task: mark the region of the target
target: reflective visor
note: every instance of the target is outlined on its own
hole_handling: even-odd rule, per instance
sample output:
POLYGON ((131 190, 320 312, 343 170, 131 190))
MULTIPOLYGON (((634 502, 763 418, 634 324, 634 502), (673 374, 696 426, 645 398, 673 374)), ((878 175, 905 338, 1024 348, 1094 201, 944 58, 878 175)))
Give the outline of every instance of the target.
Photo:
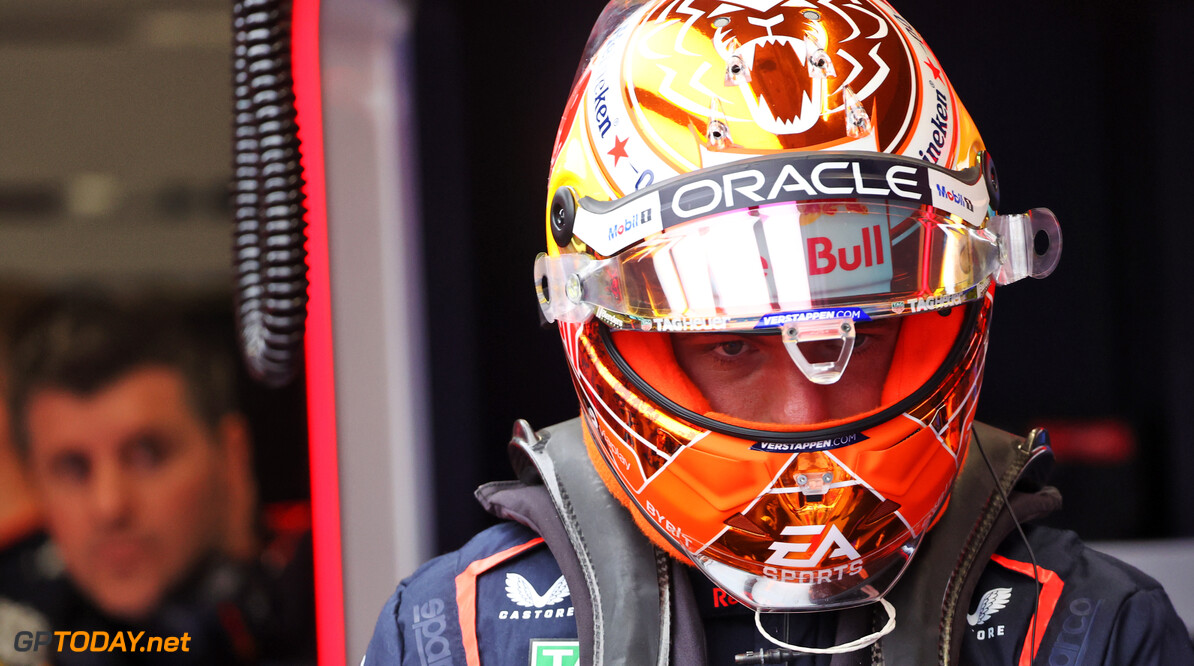
POLYGON ((765 432, 819 431, 862 418, 898 404, 925 386, 958 344, 966 344, 967 307, 853 324, 857 331, 850 343, 852 354, 829 381, 819 381, 818 374, 803 366, 796 355, 827 372, 846 344, 833 340, 792 343, 781 331, 761 332, 657 333, 629 330, 611 331, 607 348, 625 363, 624 373, 642 390, 656 392, 689 420, 719 431, 725 425, 765 432))
POLYGON ((810 155, 761 158, 693 174, 612 202, 581 201, 576 213, 575 234, 601 254, 614 253, 605 260, 581 254, 540 255, 535 264, 540 303, 548 320, 583 321, 594 314, 612 327, 664 331, 776 329, 793 320, 871 318, 944 309, 982 297, 991 278, 1003 284, 1028 276, 1042 277, 1052 270, 1061 248, 1054 216, 1043 208, 1025 215, 988 217, 985 185, 905 158, 810 155), (1037 252, 1032 244, 1039 231, 1050 240, 1046 252, 1037 252))

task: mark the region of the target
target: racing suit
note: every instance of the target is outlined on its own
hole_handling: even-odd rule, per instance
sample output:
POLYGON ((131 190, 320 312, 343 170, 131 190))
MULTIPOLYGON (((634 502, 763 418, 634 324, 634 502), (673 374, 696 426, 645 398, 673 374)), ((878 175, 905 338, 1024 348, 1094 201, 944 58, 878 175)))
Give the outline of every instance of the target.
MULTIPOLYGON (((1042 435, 1025 440, 976 423, 968 456, 945 513, 926 538, 909 569, 886 598, 897 607, 896 630, 871 647, 839 655, 779 655, 754 626, 755 616, 694 569, 671 559, 642 536, 623 507, 607 492, 587 458, 577 419, 533 434, 527 426, 516 427, 511 456, 521 480, 486 484, 476 492, 485 509, 507 521, 484 531, 458 550, 431 560, 401 583, 382 609, 364 663, 421 666, 496 664, 569 666, 573 664, 684 665, 750 663, 832 666, 856 664, 1194 664, 1194 647, 1160 584, 1127 565, 1087 547, 1071 532, 1025 524, 1022 539, 1015 523, 1046 515, 1061 505, 1058 492, 1042 484, 1051 456, 1042 435)), ((859 609, 812 613, 767 613, 758 618, 769 633, 791 644, 825 648, 866 635, 885 622, 876 603, 859 609)))

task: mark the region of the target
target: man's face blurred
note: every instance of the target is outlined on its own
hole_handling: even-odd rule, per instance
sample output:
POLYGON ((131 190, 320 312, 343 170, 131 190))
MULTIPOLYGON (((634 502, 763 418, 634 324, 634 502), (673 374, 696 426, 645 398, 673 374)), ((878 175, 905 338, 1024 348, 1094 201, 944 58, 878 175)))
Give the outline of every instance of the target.
POLYGON ((218 548, 225 529, 227 478, 225 455, 215 433, 193 412, 182 373, 164 366, 147 365, 131 371, 91 395, 79 395, 55 387, 34 391, 26 406, 29 441, 29 464, 35 489, 41 501, 49 534, 60 550, 71 578, 103 611, 119 617, 135 619, 150 613, 162 600, 165 594, 194 568, 198 561, 218 548))

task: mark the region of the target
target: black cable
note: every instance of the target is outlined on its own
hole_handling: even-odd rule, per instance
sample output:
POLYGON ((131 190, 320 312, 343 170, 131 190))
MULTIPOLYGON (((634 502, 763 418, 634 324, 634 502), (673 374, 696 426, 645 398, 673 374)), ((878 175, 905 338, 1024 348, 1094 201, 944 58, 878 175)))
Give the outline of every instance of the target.
POLYGON ((1015 514, 1008 497, 978 437, 974 435, 974 441, 991 475, 1017 530, 1027 549, 1033 569, 1033 578, 1035 586, 1035 592, 1033 596, 1033 615, 1031 621, 1031 639, 1032 643, 1030 659, 1030 663, 1035 662, 1037 641, 1037 620, 1039 612, 1039 599, 1041 588, 1041 584, 1038 574, 1039 566, 1030 543, 1020 523, 1015 514))
POLYGON ((238 332, 247 367, 254 377, 273 387, 284 385, 296 374, 301 363, 306 319, 307 285, 304 183, 298 140, 290 53, 291 47, 290 0, 237 0, 233 5, 234 171, 233 181, 235 298, 238 332))

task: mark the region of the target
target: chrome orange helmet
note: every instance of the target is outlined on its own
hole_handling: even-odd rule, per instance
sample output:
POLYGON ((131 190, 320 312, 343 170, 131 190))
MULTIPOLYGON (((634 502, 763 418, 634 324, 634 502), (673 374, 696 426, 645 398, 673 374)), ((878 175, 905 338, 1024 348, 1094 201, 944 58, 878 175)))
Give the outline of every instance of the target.
POLYGON ((805 610, 845 607, 877 600, 892 587, 945 503, 963 460, 982 375, 994 285, 1050 273, 1061 249, 1057 222, 1045 208, 1020 215, 997 215, 998 186, 991 158, 938 62, 919 34, 882 0, 646 0, 613 2, 603 13, 591 37, 560 126, 552 161, 547 204, 547 251, 535 260, 536 287, 544 315, 558 324, 581 405, 593 464, 649 537, 674 555, 690 560, 723 589, 756 610, 805 610))

